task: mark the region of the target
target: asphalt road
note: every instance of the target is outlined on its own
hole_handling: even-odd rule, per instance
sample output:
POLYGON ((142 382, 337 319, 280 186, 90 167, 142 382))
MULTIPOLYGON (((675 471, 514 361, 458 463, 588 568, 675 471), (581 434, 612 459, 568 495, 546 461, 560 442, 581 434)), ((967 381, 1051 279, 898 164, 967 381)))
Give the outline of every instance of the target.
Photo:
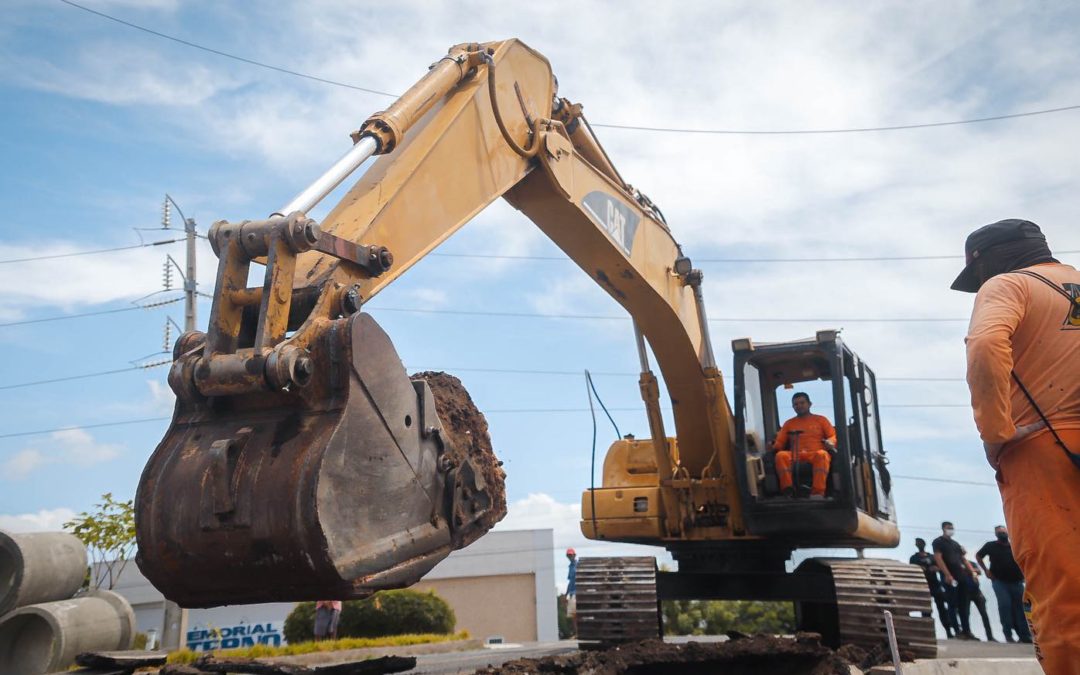
POLYGON ((520 658, 537 658, 577 651, 577 641, 568 641, 491 646, 480 650, 437 654, 418 655, 416 667, 407 673, 437 674, 441 675, 463 673, 472 673, 478 668, 493 665, 520 658))

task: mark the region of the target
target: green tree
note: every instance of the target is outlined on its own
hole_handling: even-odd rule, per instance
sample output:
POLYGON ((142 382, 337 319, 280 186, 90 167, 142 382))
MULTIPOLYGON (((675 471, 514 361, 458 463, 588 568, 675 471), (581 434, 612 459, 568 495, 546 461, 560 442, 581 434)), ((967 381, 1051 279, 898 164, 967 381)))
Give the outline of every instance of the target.
POLYGON ((717 635, 733 631, 774 634, 792 632, 795 628, 794 605, 786 602, 738 601, 709 601, 680 600, 662 602, 662 609, 665 635, 717 635))
POLYGON ((62 526, 68 529, 86 545, 91 563, 86 584, 94 589, 105 587, 109 590, 114 588, 123 570, 135 551, 136 542, 133 500, 115 501, 111 493, 105 493, 93 512, 83 512, 62 526))
MULTIPOLYGON (((456 618, 448 603, 433 592, 421 592, 404 589, 379 592, 367 599, 344 602, 338 628, 338 637, 378 637, 405 634, 425 633, 448 634, 453 633, 456 623, 456 618)), ((285 620, 284 631, 285 639, 291 643, 314 640, 315 602, 305 602, 297 605, 285 620)))

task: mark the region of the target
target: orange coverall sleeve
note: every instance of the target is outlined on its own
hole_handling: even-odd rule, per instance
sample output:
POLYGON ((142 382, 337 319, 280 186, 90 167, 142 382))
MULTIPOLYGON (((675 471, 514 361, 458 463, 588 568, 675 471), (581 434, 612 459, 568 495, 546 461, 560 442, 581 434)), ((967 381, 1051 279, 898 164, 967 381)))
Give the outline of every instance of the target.
POLYGON ((777 451, 784 450, 787 448, 789 432, 788 434, 789 422, 785 422, 782 426, 777 436, 773 445, 773 449, 777 451))
POLYGON ((831 444, 835 446, 837 442, 837 435, 834 427, 826 417, 822 416, 821 421, 825 439, 831 444))
POLYGON ((967 376, 975 422, 983 440, 990 443, 1003 443, 1012 438, 1016 430, 1011 411, 1011 373, 1013 366, 1012 336, 1024 316, 1027 299, 1026 288, 1015 279, 1000 275, 987 281, 977 294, 966 340, 967 364, 967 376))

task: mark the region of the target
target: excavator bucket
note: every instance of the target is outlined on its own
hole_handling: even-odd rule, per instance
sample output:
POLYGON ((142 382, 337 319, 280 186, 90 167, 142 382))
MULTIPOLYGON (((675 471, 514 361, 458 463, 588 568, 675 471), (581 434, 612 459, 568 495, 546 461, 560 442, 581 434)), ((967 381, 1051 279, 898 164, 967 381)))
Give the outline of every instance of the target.
MULTIPOLYGON (((207 396, 185 382, 205 380, 211 368, 204 334, 186 333, 177 344, 177 358, 170 379, 178 398, 171 426, 144 469, 135 501, 139 569, 166 597, 188 608, 240 603, 362 598, 377 590, 411 585, 454 549, 463 547, 485 533, 505 514, 504 474, 492 453, 486 423, 457 379, 439 372, 408 377, 390 340, 370 315, 358 312, 325 323, 317 332, 310 359, 292 363, 292 377, 305 385, 231 395, 207 396)), ((244 361, 270 371, 275 363, 254 356, 244 361)))

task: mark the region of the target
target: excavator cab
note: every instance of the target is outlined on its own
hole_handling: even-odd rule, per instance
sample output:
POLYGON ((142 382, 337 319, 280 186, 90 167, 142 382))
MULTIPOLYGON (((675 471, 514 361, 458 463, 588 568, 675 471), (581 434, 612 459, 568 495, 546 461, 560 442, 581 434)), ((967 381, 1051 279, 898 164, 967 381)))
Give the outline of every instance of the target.
POLYGON ((899 537, 885 452, 882 443, 874 372, 842 340, 836 330, 819 331, 814 338, 790 342, 757 344, 746 338, 733 341, 735 384, 735 424, 738 479, 744 498, 744 516, 749 534, 784 537, 799 546, 895 547, 899 537), (791 497, 780 494, 772 445, 784 421, 792 416, 789 406, 793 392, 807 391, 814 404, 813 412, 829 418, 838 433, 826 483, 826 500, 806 500, 809 465, 794 466, 795 489, 791 497))

